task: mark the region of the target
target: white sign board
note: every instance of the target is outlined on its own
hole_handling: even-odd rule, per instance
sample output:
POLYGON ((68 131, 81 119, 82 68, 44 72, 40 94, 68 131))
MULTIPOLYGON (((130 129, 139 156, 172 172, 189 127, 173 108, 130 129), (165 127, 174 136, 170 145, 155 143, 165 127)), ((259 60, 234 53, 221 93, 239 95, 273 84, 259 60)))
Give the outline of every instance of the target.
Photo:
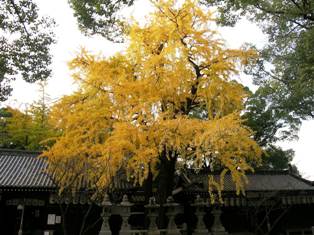
POLYGON ((55 218, 55 222, 56 224, 60 224, 61 222, 61 216, 56 216, 55 218))
POLYGON ((48 218, 47 223, 49 225, 54 225, 55 224, 55 220, 56 216, 55 214, 48 214, 48 218))

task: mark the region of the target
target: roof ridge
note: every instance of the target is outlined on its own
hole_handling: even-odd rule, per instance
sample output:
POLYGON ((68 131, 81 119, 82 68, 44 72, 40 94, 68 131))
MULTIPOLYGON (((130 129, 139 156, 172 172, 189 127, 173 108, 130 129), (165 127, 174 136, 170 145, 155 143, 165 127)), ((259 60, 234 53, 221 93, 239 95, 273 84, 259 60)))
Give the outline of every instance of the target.
POLYGON ((18 153, 33 154, 38 154, 38 155, 42 153, 42 151, 26 150, 16 149, 12 149, 0 148, 0 153, 3 152, 18 153))

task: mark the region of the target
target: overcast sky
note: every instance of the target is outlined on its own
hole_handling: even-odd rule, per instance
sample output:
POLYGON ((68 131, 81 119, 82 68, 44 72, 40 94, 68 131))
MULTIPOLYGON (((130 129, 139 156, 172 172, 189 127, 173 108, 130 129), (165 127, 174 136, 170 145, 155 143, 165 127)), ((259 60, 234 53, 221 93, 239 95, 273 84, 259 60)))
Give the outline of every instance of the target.
MULTIPOLYGON (((61 95, 70 94, 75 88, 71 80, 70 72, 67 67, 67 63, 79 52, 81 47, 84 47, 95 54, 106 55, 110 55, 118 51, 123 50, 125 46, 121 44, 114 44, 98 36, 92 37, 86 37, 81 34, 78 28, 72 11, 68 5, 68 0, 56 0, 52 1, 42 0, 36 0, 40 9, 40 14, 51 16, 56 20, 57 26, 55 31, 57 38, 57 43, 51 49, 53 56, 52 75, 49 80, 48 93, 54 101, 63 96, 61 95)), ((299 140, 292 142, 285 142, 281 144, 284 148, 293 148, 296 153, 294 162, 298 167, 302 175, 306 178, 314 180, 314 156, 312 149, 314 142, 312 136, 314 132, 314 121, 305 121, 303 124, 299 134, 299 140)), ((226 40, 227 46, 234 48, 239 48, 243 43, 248 42, 253 43, 261 49, 266 39, 258 27, 244 20, 234 28, 226 28, 221 30, 221 36, 226 40)), ((13 95, 7 103, 16 107, 24 108, 39 97, 38 91, 38 87, 21 81, 16 81, 14 85, 13 95)), ((140 0, 135 7, 133 7, 128 11, 139 18, 143 18, 149 8, 149 3, 144 0, 140 0)), ((245 77, 240 80, 249 85, 248 77, 245 77)))

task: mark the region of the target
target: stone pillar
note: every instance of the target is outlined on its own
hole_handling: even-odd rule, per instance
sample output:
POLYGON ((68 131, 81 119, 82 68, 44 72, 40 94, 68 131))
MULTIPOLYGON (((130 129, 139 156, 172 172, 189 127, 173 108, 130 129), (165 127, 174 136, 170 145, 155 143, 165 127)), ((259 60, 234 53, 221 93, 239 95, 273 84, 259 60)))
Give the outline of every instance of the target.
POLYGON ((147 234, 150 235, 159 235, 160 233, 159 229, 158 231, 158 225, 157 227, 156 221, 158 214, 158 210, 160 206, 160 205, 156 203, 156 201, 155 197, 151 197, 150 199, 149 197, 149 203, 144 207, 148 210, 148 214, 149 222, 148 230, 147 234))
POLYGON ((17 207, 18 212, 20 209, 21 213, 20 226, 19 225, 18 235, 22 235, 23 233, 24 216, 24 214, 25 206, 21 204, 20 203, 17 207))
POLYGON ((99 235, 111 235, 111 232, 109 224, 109 219, 111 212, 111 207, 112 205, 109 198, 108 194, 106 194, 102 203, 103 210, 101 215, 103 220, 103 221, 99 235))
POLYGON ((124 195, 119 207, 120 207, 120 211, 122 219, 122 222, 121 229, 119 234, 121 235, 125 235, 130 234, 132 233, 130 224, 128 223, 129 217, 131 214, 131 207, 133 204, 129 202, 128 197, 127 195, 124 195))
POLYGON ((169 196, 165 205, 163 205, 167 208, 167 212, 166 215, 167 215, 169 220, 167 228, 167 234, 170 235, 179 235, 181 234, 179 229, 178 229, 176 224, 175 221, 175 217, 179 211, 179 204, 174 202, 174 200, 172 196, 169 196))
POLYGON ((205 209, 208 204, 208 203, 203 200, 200 196, 201 195, 197 195, 197 197, 193 205, 196 209, 196 211, 195 213, 197 217, 197 224, 193 234, 198 235, 204 235, 209 233, 208 230, 205 225, 204 220, 204 215, 206 214, 205 209))
POLYGON ((221 215, 222 213, 220 208, 214 208, 211 213, 214 217, 214 222, 211 229, 212 235, 226 235, 228 234, 221 222, 221 215))

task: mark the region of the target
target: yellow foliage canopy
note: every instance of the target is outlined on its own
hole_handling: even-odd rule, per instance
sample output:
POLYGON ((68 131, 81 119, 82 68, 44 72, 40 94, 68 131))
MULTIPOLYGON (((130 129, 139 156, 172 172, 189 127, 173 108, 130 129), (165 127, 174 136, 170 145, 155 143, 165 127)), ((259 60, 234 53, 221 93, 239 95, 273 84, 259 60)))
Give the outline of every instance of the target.
MULTIPOLYGON (((128 29, 129 46, 126 51, 107 58, 98 58, 84 51, 69 64, 74 71, 74 79, 80 84, 80 89, 72 95, 65 97, 53 109, 55 125, 62 130, 63 134, 52 148, 43 154, 50 162, 51 170, 55 171, 57 180, 62 189, 75 184, 85 178, 92 182, 91 187, 106 188, 117 171, 122 168, 126 170, 129 178, 135 183, 143 183, 150 169, 155 177, 158 173, 158 165, 163 154, 170 158, 176 158, 191 168, 199 169, 206 165, 219 166, 224 169, 222 176, 229 170, 239 192, 243 187, 245 171, 252 169, 248 162, 260 158, 260 148, 251 138, 252 132, 242 124, 240 114, 246 94, 241 84, 231 79, 232 75, 238 73, 238 66, 246 64, 256 56, 253 50, 227 50, 215 31, 209 29, 214 22, 210 12, 205 12, 198 6, 196 1, 188 0, 180 5, 175 1, 153 1, 156 10, 144 26, 134 23, 128 29)), ((212 186, 221 189, 221 184, 213 183, 212 186)))

